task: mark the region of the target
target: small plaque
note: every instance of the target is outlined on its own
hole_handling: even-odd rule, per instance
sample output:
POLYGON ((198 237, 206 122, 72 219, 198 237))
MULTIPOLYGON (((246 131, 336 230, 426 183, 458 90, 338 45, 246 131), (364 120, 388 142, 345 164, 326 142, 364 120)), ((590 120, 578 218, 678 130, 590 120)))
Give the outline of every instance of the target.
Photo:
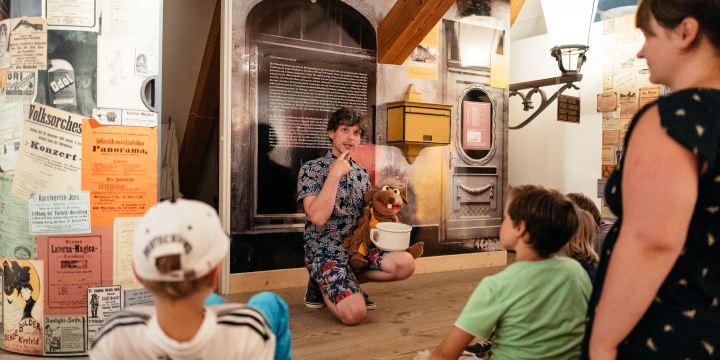
POLYGON ((432 141, 432 135, 423 135, 423 141, 432 141))
POLYGON ((571 96, 563 95, 558 95, 558 121, 570 122, 575 123, 580 123, 579 115, 580 117, 580 98, 571 96))

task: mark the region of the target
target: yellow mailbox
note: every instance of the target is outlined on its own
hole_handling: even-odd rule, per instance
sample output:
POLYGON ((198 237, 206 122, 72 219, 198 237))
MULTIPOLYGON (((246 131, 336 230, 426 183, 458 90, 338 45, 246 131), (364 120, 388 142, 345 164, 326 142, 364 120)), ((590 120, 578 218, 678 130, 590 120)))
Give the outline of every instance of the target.
POLYGON ((400 148, 410 164, 412 164, 423 148, 430 146, 444 146, 450 144, 451 114, 452 105, 445 105, 424 103, 412 85, 406 94, 405 101, 388 103, 387 130, 387 144, 400 148))

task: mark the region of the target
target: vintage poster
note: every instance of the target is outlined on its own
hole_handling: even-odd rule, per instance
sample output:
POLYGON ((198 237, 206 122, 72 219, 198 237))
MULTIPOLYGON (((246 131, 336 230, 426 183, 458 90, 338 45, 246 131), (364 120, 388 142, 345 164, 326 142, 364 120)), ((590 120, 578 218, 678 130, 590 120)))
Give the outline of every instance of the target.
POLYGON ((616 33, 615 29, 615 18, 603 21, 603 35, 607 35, 616 33))
POLYGON ((136 42, 132 42, 107 38, 101 35, 98 39, 97 50, 97 107, 105 108, 137 109, 140 104, 140 96, 141 78, 134 74, 136 42))
POLYGON ((122 109, 104 109, 94 108, 92 114, 92 118, 96 119, 100 125, 122 125, 122 109))
POLYGON ((68 315, 66 316, 45 316, 44 323, 44 352, 46 356, 73 355, 84 355, 87 351, 86 343, 87 344, 85 328, 86 328, 86 315, 68 315))
POLYGON ((605 145, 612 145, 620 143, 620 131, 618 130, 603 130, 602 135, 602 144, 605 145))
POLYGON ((0 151, 0 172, 9 173, 14 172, 20 145, 23 123, 22 104, 12 104, 0 103, 0 145, 2 148, 0 151))
POLYGON ((630 119, 637 113, 638 109, 638 89, 622 89, 618 91, 620 108, 620 119, 630 119))
POLYGON ((136 49, 135 60, 135 74, 139 76, 145 77, 158 74, 159 66, 159 59, 157 45, 144 42, 136 49))
MULTIPOLYGON (((162 17, 160 13, 162 6, 159 0, 102 0, 102 34, 109 37, 140 41, 143 40, 147 41, 150 40, 157 44, 160 34, 160 25, 162 17)), ((155 45, 155 49, 159 46, 155 45)))
POLYGON ((598 179, 597 182, 597 197, 600 198, 604 198, 605 189, 607 184, 607 179, 598 179))
POLYGON ((82 234, 91 232, 89 193, 88 191, 80 191, 76 192, 41 192, 33 194, 29 199, 30 225, 30 234, 34 235, 53 234, 82 234))
POLYGON ((633 13, 632 15, 628 15, 616 18, 616 33, 619 33, 636 29, 635 24, 635 16, 633 13))
POLYGON ((5 101, 9 103, 18 102, 23 102, 30 103, 34 101, 37 95, 38 79, 38 74, 37 70, 9 70, 7 76, 7 80, 5 88, 5 101))
POLYGON ((30 69, 47 70, 47 25, 45 19, 41 17, 22 17, 10 19, 11 25, 9 41, 9 48, 11 59, 11 69, 21 69, 26 70, 30 69))
POLYGON ((616 42, 617 46, 621 46, 631 44, 635 44, 640 42, 640 31, 633 28, 633 29, 620 32, 616 33, 616 42))
POLYGON ((28 202, 12 195, 10 191, 14 177, 8 175, 0 174, 0 258, 4 257, 22 260, 35 260, 36 247, 35 236, 29 234, 28 202))
POLYGON ((490 103, 465 101, 463 103, 463 149, 468 150, 490 150, 491 138, 491 110, 490 103))
POLYGON ((11 23, 11 19, 6 19, 0 22, 0 69, 6 69, 10 67, 11 63, 11 55, 9 49, 10 29, 11 23))
POLYGON ((40 76, 39 94, 37 102, 65 111, 87 117, 92 116, 92 109, 97 107, 97 81, 96 77, 97 71, 97 42, 98 34, 94 32, 83 31, 51 30, 48 33, 48 62, 50 67, 46 76, 40 76))
POLYGON ((45 0, 45 10, 48 28, 52 30, 60 30, 99 31, 99 7, 98 0, 45 0))
POLYGON ((571 96, 563 95, 558 95, 558 121, 578 123, 580 122, 580 98, 571 96))
POLYGON ((86 313, 86 287, 112 285, 113 257, 113 230, 111 226, 93 226, 91 234, 43 235, 37 235, 37 241, 38 251, 37 258, 45 263, 45 273, 44 278, 47 285, 45 289, 45 315, 81 315, 86 313))
POLYGON ((154 298, 151 292, 144 288, 132 290, 124 290, 124 307, 137 306, 150 306, 154 305, 154 298))
POLYGON ((438 49, 439 27, 439 21, 431 30, 415 49, 410 56, 408 60, 407 71, 407 76, 410 78, 414 78, 434 80, 438 80, 438 60, 439 54, 438 49))
POLYGON ((649 68, 640 68, 636 71, 638 72, 637 79, 637 83, 639 88, 651 87, 655 87, 656 85, 651 82, 650 79, 650 72, 649 68))
POLYGON ((637 71, 633 69, 627 69, 625 70, 615 70, 614 73, 613 83, 615 88, 620 89, 632 88, 636 88, 637 80, 637 71))
POLYGON ((158 114, 154 112, 150 111, 132 110, 122 110, 122 126, 133 126, 150 127, 154 127, 158 125, 158 114))
POLYGON ((82 121, 79 116, 36 103, 29 104, 29 109, 25 118, 18 158, 12 190, 12 194, 21 198, 27 200, 32 193, 39 191, 80 191, 81 178, 82 136, 82 121))
POLYGON ((601 198, 601 217, 603 218, 616 219, 617 217, 610 209, 608 206, 605 198, 601 198))
POLYGON ((642 46, 641 44, 629 44, 631 45, 617 46, 613 53, 613 66, 615 71, 626 70, 636 70, 640 68, 646 68, 647 66, 646 62, 642 59, 637 59, 637 53, 641 50, 642 46))
POLYGON ((609 112, 617 110, 617 93, 614 91, 597 95, 597 112, 609 112))
POLYGON ((608 90, 613 88, 614 73, 613 62, 613 55, 612 51, 605 51, 603 54, 603 68, 602 72, 603 90, 608 90))
POLYGON ((3 301, 5 346, 5 350, 31 355, 43 355, 43 336, 44 329, 43 320, 43 307, 44 290, 40 277, 43 272, 43 263, 39 261, 29 261, 4 258, 0 260, 3 266, 4 276, 3 301))
POLYGON ((621 142, 623 142, 629 130, 630 123, 632 122, 632 118, 621 118, 620 121, 620 136, 621 142))
POLYGON ((622 160, 623 154, 624 145, 615 145, 614 148, 614 150, 615 164, 620 164, 621 160, 622 160))
POLYGON ((612 173, 614 171, 615 167, 614 165, 602 165, 601 174, 602 179, 608 179, 612 173))
POLYGON ((602 42, 603 40, 603 49, 606 50, 612 49, 616 46, 617 42, 617 35, 614 33, 611 34, 603 35, 602 42))
POLYGON ((87 348, 91 349, 100 330, 106 319, 113 313, 121 310, 122 301, 121 300, 121 286, 115 284, 114 286, 96 287, 87 287, 87 319, 88 317, 87 331, 88 343, 87 348))
POLYGON ((614 145, 603 145, 602 148, 602 165, 616 165, 615 160, 615 158, 614 145))
POLYGON ((83 138, 83 148, 82 189, 90 191, 91 197, 91 216, 93 225, 113 225, 115 217, 126 217, 141 216, 157 202, 157 127, 101 126, 93 119, 83 119, 83 126, 85 132, 83 138))
POLYGON ((660 97, 660 88, 658 85, 657 87, 641 88, 639 90, 639 108, 643 108, 646 105, 656 100, 660 97))
POLYGON ((602 114, 602 130, 618 130, 621 128, 620 117, 620 112, 616 110, 612 112, 606 112, 602 114))
POLYGON ((133 269, 133 261, 132 252, 135 230, 141 218, 139 217, 131 217, 121 218, 119 217, 114 219, 114 249, 113 284, 120 285, 126 290, 143 288, 135 276, 133 269))

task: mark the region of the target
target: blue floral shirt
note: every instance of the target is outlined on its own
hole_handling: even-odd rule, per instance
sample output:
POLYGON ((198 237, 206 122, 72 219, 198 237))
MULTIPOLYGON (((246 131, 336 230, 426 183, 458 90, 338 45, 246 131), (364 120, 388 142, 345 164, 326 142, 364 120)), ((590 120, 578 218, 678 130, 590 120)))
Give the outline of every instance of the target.
MULTIPOLYGON (((323 226, 316 226, 310 220, 306 221, 304 235, 306 259, 322 256, 337 258, 348 255, 343 247, 344 239, 348 237, 356 227, 364 204, 363 196, 371 187, 370 175, 368 171, 351 159, 349 163, 354 168, 340 179, 333 211, 330 217, 323 226)), ((307 162, 301 167, 298 180, 297 190, 299 202, 307 196, 317 196, 320 192, 330 171, 330 167, 337 159, 329 150, 326 156, 307 162)))

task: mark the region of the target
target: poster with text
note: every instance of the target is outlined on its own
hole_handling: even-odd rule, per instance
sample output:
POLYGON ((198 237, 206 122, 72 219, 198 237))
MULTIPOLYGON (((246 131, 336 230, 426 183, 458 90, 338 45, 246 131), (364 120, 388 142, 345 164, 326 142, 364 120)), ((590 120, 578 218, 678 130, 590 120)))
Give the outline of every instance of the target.
POLYGON ((6 19, 1 21, 0 22, 0 69, 6 69, 10 67, 11 63, 11 55, 9 51, 10 30, 11 24, 11 19, 6 19))
POLYGON ((0 103, 0 146, 3 146, 0 150, 0 172, 11 173, 15 170, 21 139, 23 124, 22 104, 12 104, 0 103))
POLYGON ((3 301, 4 319, 5 350, 32 355, 43 355, 43 296, 43 289, 40 279, 43 269, 43 263, 39 261, 29 261, 4 258, 0 260, 3 266, 4 276, 3 301))
POLYGON ((12 194, 21 198, 27 200, 32 193, 40 191, 80 191, 81 176, 82 134, 82 122, 79 116, 36 103, 29 104, 29 110, 25 119, 16 169, 12 189, 12 194))
POLYGON ((646 105, 656 100, 660 97, 661 90, 659 86, 655 87, 643 88, 639 89, 639 108, 643 108, 646 105))
POLYGON ((135 231, 139 222, 142 217, 129 217, 121 218, 119 217, 114 219, 114 249, 113 284, 121 285, 124 290, 138 289, 143 287, 134 275, 133 266, 133 260, 132 251, 135 231))
POLYGON ((410 56, 408 61, 407 72, 408 77, 413 78, 436 80, 438 79, 438 60, 439 54, 438 49, 439 27, 439 21, 430 31, 426 37, 420 42, 410 56))
POLYGON ((78 192, 56 192, 52 193, 44 192, 36 193, 31 196, 29 200, 30 216, 30 234, 34 235, 51 234, 82 234, 91 232, 90 217, 89 193, 86 191, 78 192))
POLYGON ((26 70, 30 69, 43 70, 47 70, 47 27, 46 20, 41 17, 23 17, 11 19, 11 27, 9 41, 9 49, 11 60, 11 69, 21 69, 26 70))
POLYGON ((10 191, 13 180, 12 176, 0 174, 0 258, 4 257, 22 260, 35 260, 36 246, 35 236, 29 234, 29 227, 28 202, 12 195, 10 191))
POLYGON ((139 288, 141 289, 129 290, 124 290, 124 307, 137 306, 153 306, 155 303, 153 294, 145 288, 139 288))
POLYGON ((112 269, 113 253, 112 226, 93 226, 91 234, 47 235, 37 235, 38 259, 45 263, 45 293, 46 299, 45 315, 81 315, 86 313, 86 288, 112 285, 112 269))
POLYGON ((95 32, 99 31, 99 0, 45 0, 45 12, 49 29, 64 30, 94 31, 95 32))
POLYGON ((139 43, 107 38, 103 36, 98 38, 97 47, 97 107, 104 108, 137 109, 141 106, 140 97, 141 77, 136 76, 134 71, 135 65, 135 49, 139 43))
MULTIPOLYGON (((37 95, 38 79, 38 70, 23 70, 17 69, 15 70, 9 70, 7 76, 7 81, 5 87, 5 101, 9 103, 25 102, 29 103, 34 101, 37 95)), ((18 106, 20 104, 13 104, 18 106)))
POLYGON ((44 354, 47 356, 54 356, 65 355, 69 356, 76 355, 82 355, 86 353, 86 315, 68 315, 66 316, 45 316, 44 325, 44 354))
POLYGON ((466 101, 463 101, 463 149, 468 150, 490 150, 491 138, 491 108, 490 103, 466 101))
POLYGON ((91 349, 96 339, 100 329, 106 320, 111 314, 121 310, 122 301, 121 286, 118 285, 99 287, 87 287, 87 338, 88 344, 86 348, 91 349))
POLYGON ((101 126, 93 119, 84 119, 83 151, 82 188, 89 191, 91 196, 91 216, 93 225, 113 225, 115 217, 127 217, 142 216, 157 200, 157 127, 101 126))

